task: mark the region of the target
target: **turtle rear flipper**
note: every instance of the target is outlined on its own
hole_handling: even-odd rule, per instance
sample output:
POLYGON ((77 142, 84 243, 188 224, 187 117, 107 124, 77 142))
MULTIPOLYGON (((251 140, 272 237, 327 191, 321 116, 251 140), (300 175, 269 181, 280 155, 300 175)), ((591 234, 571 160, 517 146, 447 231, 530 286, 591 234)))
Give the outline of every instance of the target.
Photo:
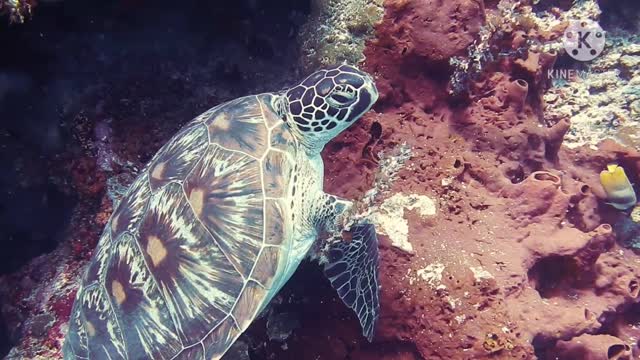
POLYGON ((324 266, 324 272, 344 303, 356 313, 363 330, 363 335, 372 342, 375 327, 379 314, 378 260, 378 242, 375 229, 373 224, 357 224, 352 227, 351 231, 352 239, 348 241, 341 240, 330 243, 325 253, 327 261, 324 266))

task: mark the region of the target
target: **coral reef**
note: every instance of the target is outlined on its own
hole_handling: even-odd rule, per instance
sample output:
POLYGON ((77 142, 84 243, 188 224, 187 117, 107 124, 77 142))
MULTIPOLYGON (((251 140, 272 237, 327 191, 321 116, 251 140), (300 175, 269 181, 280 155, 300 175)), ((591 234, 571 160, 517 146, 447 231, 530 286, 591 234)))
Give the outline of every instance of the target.
POLYGON ((303 68, 307 71, 323 66, 327 66, 344 62, 355 64, 364 60, 363 52, 365 45, 365 41, 372 37, 375 24, 381 20, 383 12, 382 0, 312 0, 312 9, 309 19, 304 23, 298 36, 302 54, 301 59, 303 68))
POLYGON ((570 19, 596 19, 600 14, 600 9, 596 1, 583 1, 577 2, 566 11, 561 11, 556 7, 541 11, 534 11, 532 4, 526 1, 499 0, 494 8, 487 8, 485 13, 486 19, 478 32, 476 39, 467 49, 467 55, 452 57, 449 62, 453 69, 449 86, 449 93, 457 96, 469 91, 470 81, 477 78, 485 70, 494 67, 501 61, 506 58, 516 59, 516 65, 524 70, 536 72, 536 83, 540 82, 546 74, 543 70, 548 70, 548 66, 539 66, 540 56, 550 58, 549 54, 556 54, 562 47, 560 36, 562 31, 566 28, 570 19))
MULTIPOLYGON (((495 37, 483 37, 482 11, 467 11, 477 3, 462 1, 437 9, 441 15, 454 11, 447 24, 450 29, 470 28, 469 39, 452 51, 455 41, 424 44, 424 33, 435 33, 419 20, 429 17, 431 2, 390 2, 376 38, 365 51, 367 68, 375 74, 382 95, 375 116, 337 141, 340 147, 326 149, 326 159, 341 159, 327 166, 327 187, 352 198, 363 183, 373 183, 371 166, 361 159, 359 169, 347 169, 351 182, 342 185, 332 174, 346 167, 342 160, 359 143, 367 143, 367 128, 378 122, 383 129, 376 145, 382 148, 407 141, 413 153, 387 198, 424 195, 437 200, 437 213, 427 217, 405 210, 410 248, 390 236, 382 238, 383 311, 377 341, 410 350, 413 358, 481 359, 486 358, 552 358, 562 346, 558 341, 570 341, 584 334, 617 333, 608 329, 609 319, 619 317, 637 301, 637 283, 640 272, 637 254, 619 247, 611 224, 620 213, 604 204, 605 196, 597 175, 607 163, 619 161, 635 175, 639 171, 637 152, 611 142, 600 142, 597 148, 580 147, 571 149, 561 145, 573 125, 571 117, 545 119, 543 96, 553 84, 545 77, 559 55, 551 49, 502 58, 478 70, 468 81, 469 101, 458 102, 449 97, 444 78, 431 70, 442 65, 439 54, 464 56, 465 47, 485 38, 494 43, 495 37)), ((519 22, 499 39, 513 45, 519 42, 518 31, 528 31, 528 37, 542 44, 561 33, 561 18, 555 23, 541 16, 540 26, 519 22)), ((624 346, 624 352, 638 351, 637 339, 625 338, 624 346)), ((591 4, 574 10, 597 15, 597 8, 591 4)), ((366 347, 354 353, 366 358, 366 347)), ((504 10, 488 7, 486 13, 504 10)), ((492 43, 487 48, 506 46, 492 43)), ((459 30, 453 36, 466 36, 459 30)))
POLYGON ((562 359, 575 359, 596 360, 600 359, 615 360, 631 359, 632 354, 630 346, 614 336, 606 335, 591 335, 585 334, 574 338, 569 341, 559 341, 556 350, 555 357, 562 359))
MULTIPOLYGON (((230 58, 187 64, 166 60, 159 69, 140 69, 116 59, 99 74, 130 74, 115 78, 103 75, 65 107, 66 138, 74 144, 49 165, 58 187, 78 196, 66 236, 57 240, 57 248, 0 278, 1 312, 14 348, 8 358, 57 359, 77 275, 93 249, 120 189, 179 125, 208 106, 245 93, 276 89, 296 72, 293 63, 311 67, 330 61, 367 59, 360 65, 375 77, 381 97, 375 109, 324 149, 326 191, 360 201, 359 211, 377 224, 380 238, 381 318, 372 344, 362 337, 356 317, 342 303, 314 263, 304 263, 260 319, 256 320, 229 356, 241 359, 588 359, 640 357, 640 259, 637 245, 640 232, 637 209, 632 218, 608 204, 599 174, 611 162, 623 167, 632 184, 640 179, 640 153, 634 138, 637 38, 621 29, 606 29, 613 46, 582 68, 563 55, 558 42, 569 17, 599 18, 601 10, 594 1, 563 2, 386 0, 382 19, 379 2, 350 1, 315 2, 315 10, 300 36, 301 59, 293 49, 248 63, 238 60, 251 55, 236 42, 216 46, 230 58), (560 82, 547 77, 550 70, 585 69, 586 75, 560 82), (624 120, 612 128, 609 111, 624 120), (353 11, 362 16, 347 24, 353 11), (345 37, 354 32, 360 35, 352 42, 345 37)), ((273 40, 249 31, 241 42, 271 53, 273 40)), ((286 24, 272 38, 296 45, 286 24)), ((21 156, 25 172, 15 178, 28 178, 30 153, 21 156)), ((299 12, 290 12, 288 21, 300 25, 299 12)))
POLYGON ((545 119, 552 122, 558 119, 570 119, 571 128, 565 139, 565 145, 574 148, 584 145, 596 146, 598 142, 609 138, 636 149, 640 148, 640 141, 638 137, 640 113, 640 35, 622 30, 607 32, 607 41, 609 45, 600 56, 572 72, 573 81, 561 78, 555 80, 555 86, 545 94, 545 119))

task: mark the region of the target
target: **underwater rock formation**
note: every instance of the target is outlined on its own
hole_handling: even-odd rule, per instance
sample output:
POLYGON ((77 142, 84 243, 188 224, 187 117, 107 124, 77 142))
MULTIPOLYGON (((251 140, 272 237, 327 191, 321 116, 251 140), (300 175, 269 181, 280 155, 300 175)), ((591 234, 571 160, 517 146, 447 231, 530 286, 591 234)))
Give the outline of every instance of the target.
MULTIPOLYGON (((636 69, 634 64, 638 39, 622 29, 610 29, 614 45, 587 67, 604 70, 603 76, 591 72, 585 81, 553 82, 547 76, 548 71, 574 65, 562 52, 558 39, 570 17, 598 18, 601 10, 594 1, 539 3, 508 1, 469 1, 391 0, 384 2, 384 18, 369 32, 380 13, 379 3, 364 1, 316 2, 317 10, 298 39, 303 57, 315 50, 318 58, 296 58, 292 49, 254 63, 240 60, 251 55, 234 42, 223 47, 231 60, 184 66, 178 61, 167 61, 156 72, 142 71, 137 75, 119 59, 112 68, 129 76, 111 79, 69 107, 65 116, 79 149, 68 150, 60 161, 69 175, 54 173, 79 199, 69 226, 69 234, 52 253, 40 256, 0 281, 3 315, 14 349, 9 358, 57 359, 76 284, 75 279, 95 246, 100 230, 112 210, 108 179, 139 169, 183 121, 218 102, 250 92, 277 89, 291 74, 283 70, 299 64, 310 67, 336 59, 365 59, 361 66, 375 76, 381 97, 374 110, 325 148, 325 191, 349 198, 373 201, 371 215, 380 225, 381 258, 381 318, 373 344, 362 338, 356 317, 339 300, 314 263, 303 264, 265 314, 246 333, 236 352, 251 359, 395 359, 592 359, 640 356, 638 340, 640 260, 622 239, 639 237, 635 221, 609 205, 598 174, 611 162, 623 166, 632 183, 639 183, 640 153, 634 147, 636 69), (352 26, 347 24, 342 6, 363 16, 352 26), (108 123, 111 141, 94 135, 108 123), (381 182, 381 169, 391 163, 392 174, 381 182), (383 226, 395 216, 399 217, 395 228, 383 226), (609 112, 624 120, 614 127, 609 112), (113 168, 100 166, 98 159, 106 160, 113 168), (360 35, 354 40, 344 38, 355 31, 360 35), (173 74, 159 79, 155 75, 165 71, 173 74), (337 42, 324 41, 334 35, 337 42)), ((248 36, 266 52, 280 49, 259 36, 248 36)), ((283 26, 285 37, 275 44, 295 43, 283 26)), ((305 22, 291 13, 294 24, 305 22)), ((125 176, 112 186, 128 181, 125 176)))
POLYGON ((383 11, 382 0, 311 0, 311 12, 308 19, 304 22, 297 37, 301 50, 301 65, 305 71, 310 72, 320 67, 346 62, 352 64, 356 64, 364 60, 363 52, 366 40, 370 39, 374 34, 374 27, 382 18, 383 11))
POLYGON ((640 144, 636 135, 639 131, 640 97, 640 36, 636 33, 615 29, 607 34, 607 40, 610 46, 598 57, 580 69, 574 69, 573 76, 581 81, 567 81, 561 78, 554 80, 555 86, 544 96, 545 104, 545 118, 549 121, 560 118, 569 118, 572 126, 565 140, 566 145, 573 148, 585 145, 595 146, 599 142, 608 138, 614 139, 627 146, 637 149, 640 144))
MULTIPOLYGON (((405 212, 412 255, 383 238, 382 317, 377 340, 411 352, 413 358, 551 358, 555 342, 605 330, 608 319, 637 301, 636 288, 640 269, 634 253, 618 246, 610 223, 618 213, 603 203, 606 199, 597 175, 608 162, 622 162, 635 175, 639 168, 635 151, 609 142, 600 143, 596 149, 563 147, 563 139, 572 126, 569 118, 545 119, 542 98, 550 85, 544 74, 554 67, 557 51, 517 54, 500 60, 469 83, 469 100, 451 98, 447 93, 447 80, 436 73, 441 54, 462 56, 471 39, 455 50, 455 40, 419 46, 421 19, 438 17, 428 10, 432 2, 390 2, 376 38, 366 50, 366 67, 375 74, 382 95, 375 114, 370 114, 370 130, 376 122, 383 130, 375 143, 378 151, 406 141, 411 147, 412 157, 388 194, 423 194, 437 200, 438 214, 424 219, 411 211, 405 212), (420 25, 405 25, 405 18, 420 25)), ((347 163, 337 160, 327 167, 327 187, 346 196, 356 196, 363 183, 372 183, 373 166, 363 158, 358 169, 348 169, 349 184, 339 183, 338 169, 345 169, 347 163)), ((482 10, 475 2, 458 1, 450 4, 456 16, 449 16, 448 28, 470 29, 469 40, 481 32, 482 10)), ((354 162, 348 155, 359 144, 369 143, 366 122, 338 140, 339 146, 327 148, 326 157, 354 162)), ((502 42, 517 41, 519 28, 503 33, 502 42)), ((437 12, 447 14, 449 3, 437 12)), ((456 35, 464 39, 465 32, 459 30, 456 35)), ((541 36, 530 32, 529 37, 541 36)))
POLYGON ((556 346, 554 356, 561 359, 608 360, 616 360, 631 359, 632 355, 630 346, 614 336, 606 335, 591 335, 585 334, 574 338, 569 341, 559 341, 556 346))

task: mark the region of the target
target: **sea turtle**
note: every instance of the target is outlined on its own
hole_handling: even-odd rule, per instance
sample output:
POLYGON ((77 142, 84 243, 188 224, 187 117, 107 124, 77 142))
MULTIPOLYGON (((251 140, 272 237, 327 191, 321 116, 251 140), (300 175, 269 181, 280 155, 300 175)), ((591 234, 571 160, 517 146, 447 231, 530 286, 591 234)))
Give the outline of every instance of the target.
POLYGON ((371 340, 379 309, 377 277, 378 261, 377 241, 373 225, 363 222, 351 226, 351 238, 344 240, 335 236, 320 245, 316 240, 320 233, 340 234, 353 207, 351 202, 323 192, 323 162, 320 153, 324 145, 369 110, 379 96, 371 76, 351 66, 341 65, 314 73, 292 88, 279 92, 242 97, 212 108, 185 125, 153 158, 132 184, 113 212, 84 275, 73 307, 63 351, 64 359, 219 359, 288 280, 303 259, 317 248, 326 274, 342 300, 356 312, 366 337, 371 340))

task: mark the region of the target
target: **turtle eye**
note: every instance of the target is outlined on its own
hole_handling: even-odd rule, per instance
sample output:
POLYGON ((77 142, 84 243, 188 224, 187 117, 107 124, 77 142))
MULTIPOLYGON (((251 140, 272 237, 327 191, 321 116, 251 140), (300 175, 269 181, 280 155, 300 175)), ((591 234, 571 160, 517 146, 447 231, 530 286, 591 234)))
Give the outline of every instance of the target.
POLYGON ((354 87, 347 85, 340 84, 334 87, 334 88, 327 98, 329 105, 335 108, 343 108, 352 105, 356 100, 356 91, 354 87))

